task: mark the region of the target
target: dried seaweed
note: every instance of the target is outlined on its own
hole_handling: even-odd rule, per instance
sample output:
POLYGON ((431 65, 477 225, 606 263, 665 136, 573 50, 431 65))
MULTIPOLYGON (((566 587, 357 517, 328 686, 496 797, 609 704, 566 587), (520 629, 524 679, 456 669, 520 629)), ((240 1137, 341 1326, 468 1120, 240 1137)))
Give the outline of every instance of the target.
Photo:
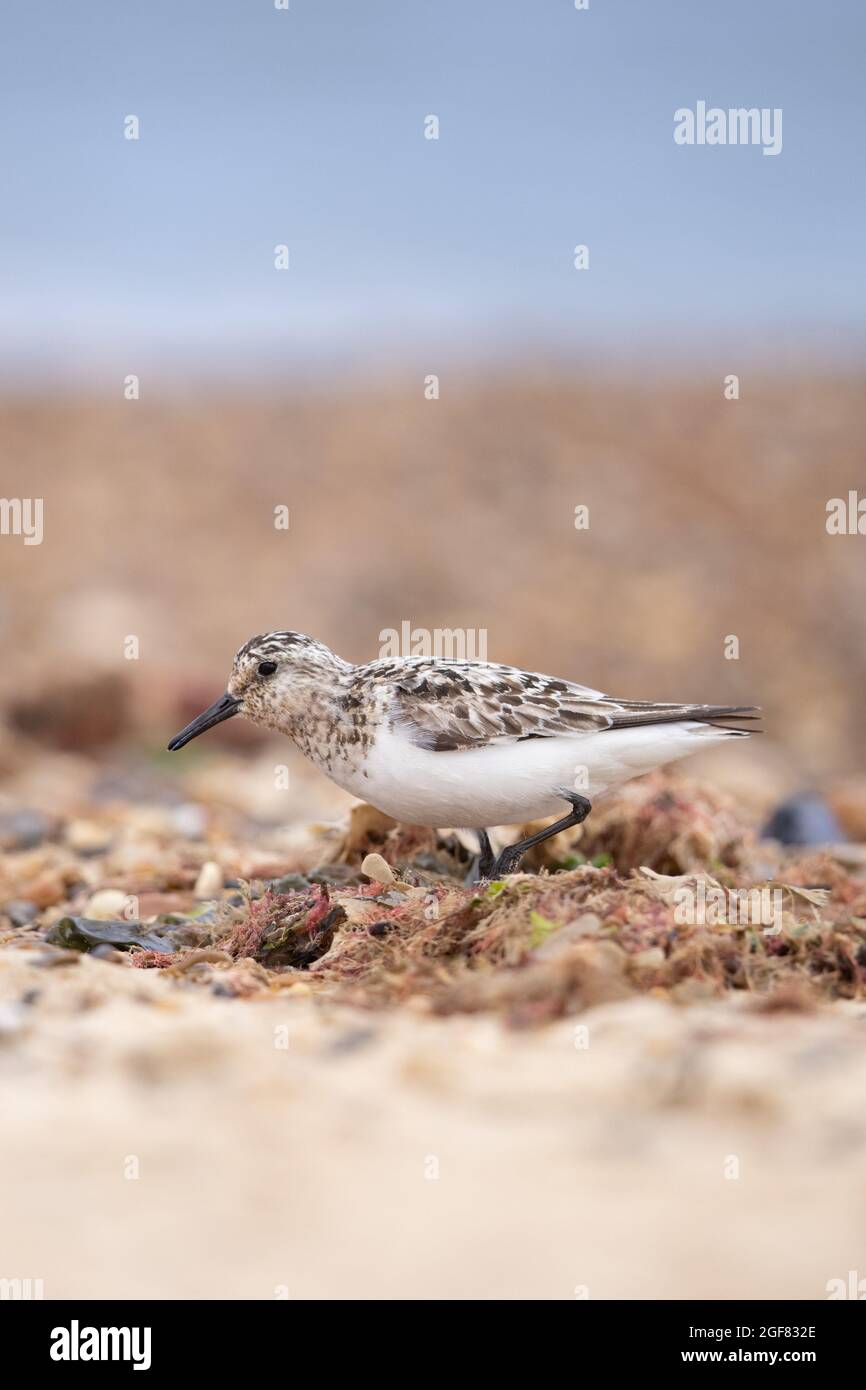
MULTIPOLYGON (((594 1003, 645 992, 679 1001, 736 990, 763 999, 862 998, 866 993, 866 883, 852 854, 810 850, 788 852, 759 841, 725 794, 662 772, 628 785, 619 796, 601 804, 584 826, 541 847, 524 872, 495 883, 466 884, 474 840, 458 832, 429 832, 400 826, 368 807, 355 807, 342 828, 324 827, 310 835, 308 865, 267 860, 267 876, 228 879, 216 900, 196 902, 191 892, 206 852, 193 856, 171 844, 163 857, 151 855, 132 879, 111 868, 111 850, 88 859, 88 873, 104 893, 135 892, 143 909, 140 921, 94 920, 80 911, 79 861, 53 843, 18 857, 25 883, 48 883, 45 892, 72 901, 8 928, 8 939, 24 944, 35 937, 75 950, 122 949, 138 968, 168 970, 186 986, 210 985, 232 998, 287 986, 370 1009, 404 1006, 436 1013, 495 1011, 519 1027, 582 1011, 594 1003), (677 902, 685 889, 697 899, 773 891, 779 919, 769 932, 760 921, 693 916, 684 921, 677 902), (170 896, 175 910, 158 912, 170 896)), ((256 862, 252 852, 239 850, 234 863, 256 862)), ((14 901, 24 896, 19 879, 11 878, 14 901)))

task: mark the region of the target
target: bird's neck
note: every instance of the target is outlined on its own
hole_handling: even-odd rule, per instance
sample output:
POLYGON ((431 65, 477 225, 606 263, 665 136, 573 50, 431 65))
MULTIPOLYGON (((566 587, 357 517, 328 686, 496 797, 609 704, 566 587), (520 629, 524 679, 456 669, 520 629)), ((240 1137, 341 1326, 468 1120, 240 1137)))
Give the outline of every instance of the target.
POLYGON ((356 667, 328 651, 316 656, 315 664, 294 677, 291 703, 281 712, 280 729, 291 738, 302 753, 326 772, 332 772, 337 763, 355 761, 362 756, 373 735, 371 712, 363 707, 355 691, 356 667))

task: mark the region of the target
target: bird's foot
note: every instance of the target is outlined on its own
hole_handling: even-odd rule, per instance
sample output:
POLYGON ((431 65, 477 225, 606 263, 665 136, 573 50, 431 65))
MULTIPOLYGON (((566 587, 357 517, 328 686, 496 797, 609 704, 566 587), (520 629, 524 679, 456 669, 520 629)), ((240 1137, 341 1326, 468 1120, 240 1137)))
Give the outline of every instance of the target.
POLYGON ((492 864, 489 876, 494 879, 499 879, 509 874, 517 871, 521 862, 525 849, 519 845, 506 846, 492 864))

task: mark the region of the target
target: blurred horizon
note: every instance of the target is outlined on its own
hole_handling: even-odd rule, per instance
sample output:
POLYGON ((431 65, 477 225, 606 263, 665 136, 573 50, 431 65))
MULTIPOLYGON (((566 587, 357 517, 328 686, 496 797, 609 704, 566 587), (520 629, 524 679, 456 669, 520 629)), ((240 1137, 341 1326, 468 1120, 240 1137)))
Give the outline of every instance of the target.
POLYGON ((525 6, 513 0, 357 7, 345 0, 293 1, 288 11, 216 0, 135 5, 98 0, 82 12, 48 0, 9 19, 0 67, 0 124, 7 204, 0 240, 4 306, 0 366, 12 386, 29 389, 68 384, 111 393, 129 372, 146 378, 150 390, 206 380, 271 383, 347 374, 483 369, 545 355, 574 371, 737 370, 737 366, 866 363, 859 176, 866 142, 858 104, 866 14, 851 0, 797 12, 780 0, 732 0, 722 11, 674 0, 662 5, 525 6), (673 111, 701 101, 783 109, 783 148, 771 159, 755 147, 682 147, 673 141, 673 111), (138 141, 124 139, 123 122, 130 113, 141 121, 138 141), (289 246, 290 269, 274 270, 274 246, 289 246), (572 268, 577 244, 590 247, 589 270, 572 268), (440 119, 439 140, 424 139, 425 117, 440 119))

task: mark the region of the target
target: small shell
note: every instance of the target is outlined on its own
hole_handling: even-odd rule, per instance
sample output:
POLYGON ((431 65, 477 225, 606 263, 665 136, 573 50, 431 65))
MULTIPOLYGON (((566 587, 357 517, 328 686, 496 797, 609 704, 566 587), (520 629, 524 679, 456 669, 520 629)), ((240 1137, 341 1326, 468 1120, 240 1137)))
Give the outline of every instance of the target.
POLYGON ((195 883, 194 890, 194 896, 198 899, 213 899, 219 896, 224 886, 223 872, 219 864, 214 861, 206 861, 202 866, 195 883))
POLYGON ((396 877, 393 871, 382 856, 377 853, 370 853, 364 859, 361 868, 362 874, 373 881, 387 885, 395 884, 396 877))
POLYGON ((128 900, 127 894, 119 889, 105 889, 95 892, 88 901, 84 910, 84 916, 92 920, 111 920, 123 917, 127 906, 128 900))

